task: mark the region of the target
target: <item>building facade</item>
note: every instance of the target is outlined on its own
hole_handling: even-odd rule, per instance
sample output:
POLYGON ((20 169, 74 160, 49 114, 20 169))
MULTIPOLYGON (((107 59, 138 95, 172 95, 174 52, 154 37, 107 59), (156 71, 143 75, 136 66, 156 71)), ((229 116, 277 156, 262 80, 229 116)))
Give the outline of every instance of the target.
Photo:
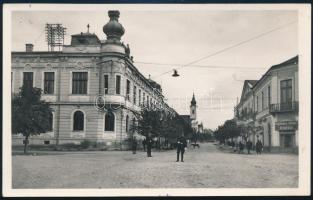
MULTIPOLYGON (((33 44, 26 44, 26 52, 12 52, 12 94, 17 93, 22 85, 26 85, 43 89, 42 99, 50 103, 53 109, 51 117, 51 132, 31 137, 30 144, 47 144, 78 143, 84 140, 89 140, 111 144, 121 143, 131 135, 136 134, 130 130, 131 124, 135 124, 142 107, 155 108, 163 108, 171 112, 175 112, 163 100, 162 90, 159 84, 143 76, 134 65, 129 46, 120 41, 125 30, 118 20, 120 14, 119 11, 108 11, 110 21, 102 28, 107 40, 101 40, 94 34, 87 32, 71 36, 71 44, 63 46, 62 51, 54 52, 33 51, 33 44)), ((13 144, 23 144, 22 136, 13 136, 13 144)))
POLYGON ((243 136, 250 139, 255 144, 259 138, 263 144, 265 149, 269 151, 298 151, 298 105, 299 97, 298 74, 298 55, 280 64, 272 66, 258 81, 252 80, 245 81, 240 101, 235 108, 235 118, 237 119, 237 123, 242 125, 246 128, 243 136))

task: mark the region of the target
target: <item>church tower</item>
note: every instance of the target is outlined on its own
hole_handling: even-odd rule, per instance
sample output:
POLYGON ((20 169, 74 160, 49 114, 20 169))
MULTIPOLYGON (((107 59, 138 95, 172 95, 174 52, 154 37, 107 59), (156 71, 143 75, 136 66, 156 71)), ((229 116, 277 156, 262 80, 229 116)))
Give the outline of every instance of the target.
POLYGON ((194 94, 193 95, 190 107, 190 118, 191 120, 195 120, 197 119, 196 102, 194 94))

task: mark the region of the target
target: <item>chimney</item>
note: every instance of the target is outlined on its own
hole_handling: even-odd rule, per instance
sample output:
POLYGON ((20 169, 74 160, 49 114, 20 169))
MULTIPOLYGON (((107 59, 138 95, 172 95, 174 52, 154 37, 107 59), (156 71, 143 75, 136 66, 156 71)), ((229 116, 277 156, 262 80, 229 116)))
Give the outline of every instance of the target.
POLYGON ((33 44, 26 44, 26 52, 32 52, 33 50, 33 44))

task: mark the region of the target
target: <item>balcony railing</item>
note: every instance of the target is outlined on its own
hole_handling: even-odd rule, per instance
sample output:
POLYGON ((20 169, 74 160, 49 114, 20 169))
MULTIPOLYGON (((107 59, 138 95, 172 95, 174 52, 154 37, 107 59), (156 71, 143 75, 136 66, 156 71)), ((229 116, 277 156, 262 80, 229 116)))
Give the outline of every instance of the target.
POLYGON ((270 107, 270 113, 287 112, 297 112, 298 110, 298 102, 294 101, 293 102, 281 103, 275 104, 271 104, 270 107))

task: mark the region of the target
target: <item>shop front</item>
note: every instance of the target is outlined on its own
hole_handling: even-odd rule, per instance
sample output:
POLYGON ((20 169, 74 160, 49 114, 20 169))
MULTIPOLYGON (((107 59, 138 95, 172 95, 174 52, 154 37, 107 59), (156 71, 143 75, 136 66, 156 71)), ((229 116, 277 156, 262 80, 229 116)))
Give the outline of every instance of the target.
POLYGON ((298 122, 296 121, 280 121, 275 123, 275 130, 279 132, 280 140, 280 145, 281 149, 288 151, 292 150, 292 151, 297 149, 296 137, 298 126, 298 122))

